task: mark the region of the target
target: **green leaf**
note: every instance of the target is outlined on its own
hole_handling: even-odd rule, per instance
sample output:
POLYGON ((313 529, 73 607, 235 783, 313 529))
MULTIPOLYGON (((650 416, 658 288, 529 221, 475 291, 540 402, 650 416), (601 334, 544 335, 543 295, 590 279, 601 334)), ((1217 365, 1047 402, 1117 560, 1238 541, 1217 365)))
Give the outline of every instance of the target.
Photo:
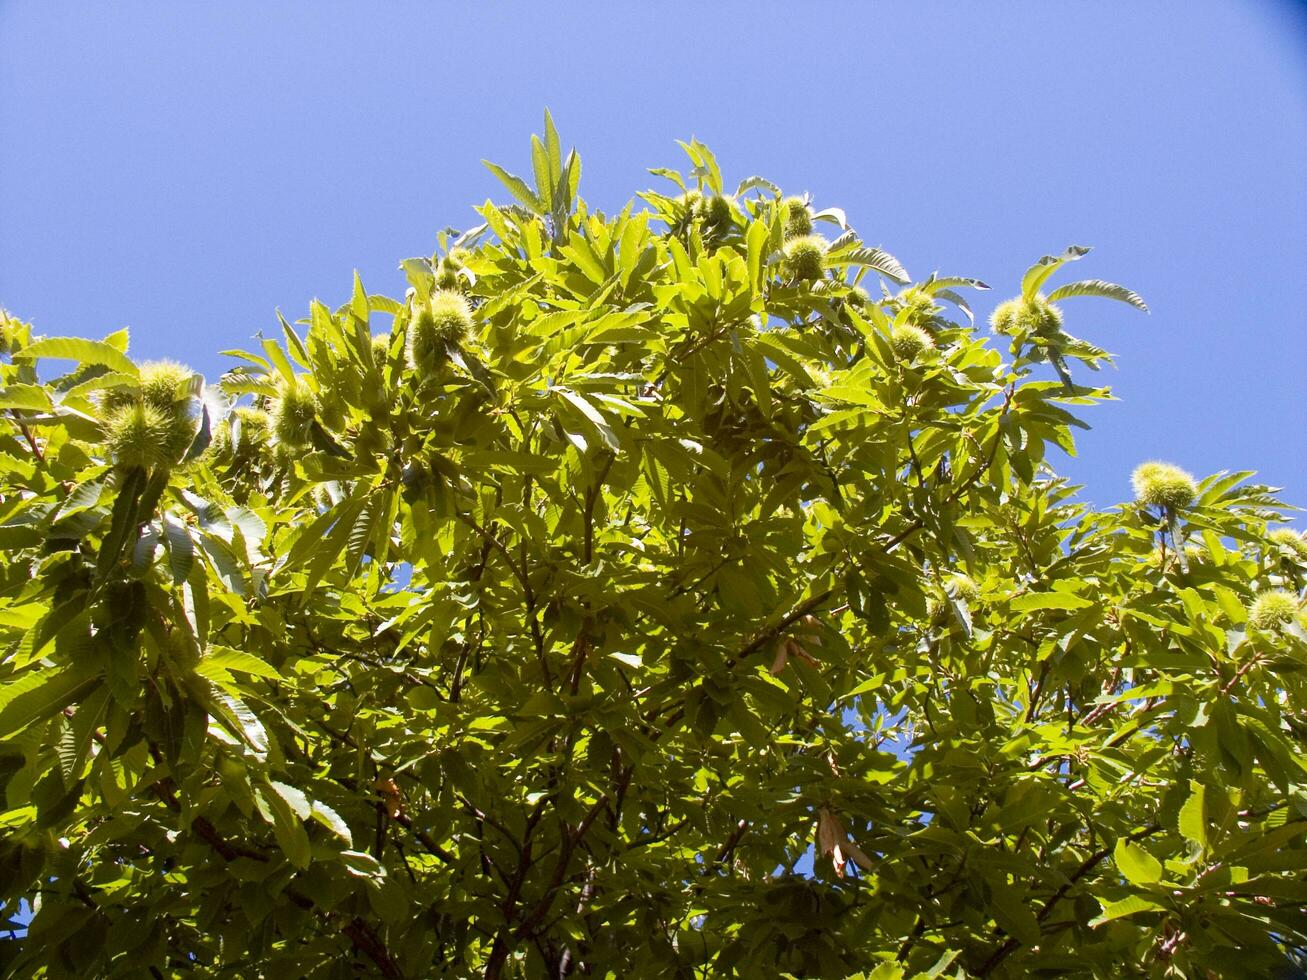
POLYGON ((959 951, 953 950, 944 952, 931 968, 916 975, 913 980, 934 980, 942 975, 947 968, 961 955, 959 951))
POLYGON ((10 384, 0 391, 0 408, 42 412, 52 410, 53 404, 49 392, 43 387, 38 385, 18 384, 10 384))
POLYGON ((763 221, 758 220, 750 223, 746 235, 747 263, 750 285, 754 293, 759 290, 761 282, 761 272, 764 259, 766 246, 769 238, 769 229, 763 221))
POLYGON ((348 562, 347 570, 350 575, 356 574, 361 564, 379 521, 386 512, 387 502, 383 494, 375 497, 369 497, 364 503, 348 532, 347 547, 348 562))
POLYGON ((1205 814, 1205 786, 1195 781, 1190 781, 1190 795, 1180 810, 1178 820, 1178 829, 1182 836, 1196 845, 1202 853, 1207 851, 1207 836, 1205 814))
POLYGON ((869 972, 864 974, 865 980, 902 980, 904 973, 904 967, 896 962, 886 961, 879 964, 869 972))
POLYGON ((109 343, 69 337, 42 338, 22 351, 24 357, 67 359, 78 361, 84 364, 103 365, 114 371, 136 377, 139 369, 122 351, 109 343))
POLYGON ((909 274, 899 261, 888 253, 878 248, 864 247, 855 247, 830 256, 832 263, 869 268, 900 284, 908 284, 911 280, 909 274))
POLYGON ((248 589, 242 557, 236 554, 229 543, 213 533, 203 532, 198 535, 197 543, 201 552, 207 559, 214 573, 230 592, 240 596, 246 596, 248 589))
POLYGON ((386 868, 370 854, 349 850, 340 852, 340 859, 349 873, 358 877, 377 879, 386 878, 386 868))
POLYGON ((96 566, 97 575, 102 579, 110 573, 131 544, 139 525, 137 520, 138 504, 147 484, 147 473, 137 466, 127 473, 119 486, 112 513, 110 527, 101 543, 96 566))
POLYGON ((570 150, 565 161, 562 175, 559 180, 560 187, 565 188, 565 194, 555 194, 556 198, 563 197, 568 203, 576 201, 581 173, 581 160, 575 150, 570 150))
POLYGON ((86 677, 82 672, 72 669, 59 671, 38 669, 27 673, 21 682, 9 680, 5 687, 14 687, 14 691, 5 690, 3 706, 0 710, 0 738, 7 738, 31 724, 52 717, 83 698, 97 687, 98 679, 86 677))
POLYGON ((483 159, 482 164, 493 173, 507 188, 520 203, 534 213, 539 214, 544 214, 548 210, 521 178, 509 173, 491 162, 483 159))
POLYGON ((683 191, 687 190, 683 177, 680 173, 669 168, 649 168, 648 172, 653 175, 663 177, 673 182, 683 191))
POLYGON ((605 445, 611 450, 615 452, 620 451, 620 441, 615 431, 606 417, 593 406, 585 397, 578 393, 565 388, 554 388, 554 392, 576 408, 586 420, 590 422, 598 432, 605 445))
POLYGON ((297 379, 296 371, 283 350, 279 342, 273 339, 263 339, 260 344, 268 358, 269 363, 274 366, 285 381, 293 384, 297 379))
POLYGON ((1156 884, 1162 877, 1162 864, 1141 846, 1123 837, 1118 839, 1113 854, 1114 861, 1117 867, 1125 878, 1136 885, 1156 884))
MULTIPOLYGON (((357 523, 368 501, 367 495, 343 501, 329 512, 335 519, 324 539, 315 542, 316 550, 306 569, 301 604, 308 603, 317 584, 337 560, 356 531, 357 523)), ((357 566, 351 563, 351 575, 357 566)), ((361 551, 357 557, 361 560, 361 551)))
POLYGON ((347 846, 352 848, 353 844, 352 833, 349 826, 335 810, 318 800, 313 800, 311 818, 329 830, 343 841, 347 846))
POLYGON ((1092 600, 1067 592, 1044 592, 1042 593, 1029 593, 1014 597, 1010 603, 1011 608, 1019 613, 1045 609, 1074 610, 1090 607, 1094 604, 1092 600))
POLYGON ((997 924, 1007 933, 1021 943, 1028 946, 1038 944, 1041 932, 1039 923, 1029 904, 1025 903, 1017 890, 1008 886, 991 883, 991 911, 997 924))
POLYGON ((1085 280, 1064 285, 1051 292, 1048 296, 1048 301, 1056 301, 1079 296, 1092 296, 1117 300, 1128 304, 1147 313, 1148 307, 1140 296, 1122 286, 1100 280, 1085 280))
POLYGON ((545 211, 552 211, 554 204, 553 198, 554 180, 551 176, 549 161, 545 148, 539 137, 534 135, 531 138, 531 147, 533 170, 536 183, 536 196, 545 211))
POLYGON ((226 517, 232 524, 240 529, 242 535, 247 543, 256 547, 262 544, 267 534, 267 525, 261 518, 247 507, 239 506, 226 509, 226 517))
POLYGON ((256 676, 277 680, 283 679, 281 672, 252 654, 226 647, 214 646, 196 667, 197 672, 204 673, 213 668, 224 671, 236 670, 256 676))
POLYGON ((125 354, 129 347, 129 330, 126 326, 104 337, 102 342, 117 349, 125 354))
POLYGON ((174 584, 179 585, 188 579, 194 558, 194 543, 186 526, 174 521, 165 513, 161 518, 163 537, 168 549, 169 561, 174 584))
POLYGON ((272 783, 271 791, 260 788, 259 793, 273 814, 273 830, 278 844, 289 862, 296 867, 303 869, 308 867, 312 858, 311 844, 304 826, 297 812, 287 800, 282 790, 291 789, 283 784, 272 783))
POLYGON ((1033 299, 1051 275, 1067 262, 1077 260, 1090 252, 1090 247, 1071 245, 1064 252, 1057 256, 1046 255, 1027 270, 1023 277, 1021 288, 1022 298, 1028 301, 1033 299))
POLYGON ((1132 895, 1119 900, 1108 903, 1102 904, 1102 913, 1087 923, 1090 928, 1094 928, 1105 923, 1144 912, 1162 910, 1163 906, 1153 901, 1132 895))
POLYGON ((952 289, 960 287, 971 288, 979 290, 987 290, 991 288, 988 284, 976 278, 952 276, 941 277, 933 274, 927 281, 920 286, 921 290, 931 295, 939 294, 952 289))
POLYGON ((547 107, 544 111, 544 129, 545 135, 544 144, 547 162, 547 176, 550 182, 556 184, 563 172, 561 142, 550 112, 547 107))
POLYGON ((287 806, 292 813, 301 820, 308 819, 312 811, 312 806, 306 794, 301 790, 286 783, 275 780, 269 780, 268 785, 273 791, 287 806))
POLYGON ((240 698, 233 694, 215 688, 210 691, 210 699, 215 715, 227 730, 246 744, 258 758, 266 756, 269 746, 267 732, 258 718, 240 698))
POLYGON ((780 197, 782 192, 779 186, 761 176, 752 176, 740 181, 735 192, 735 197, 741 197, 750 190, 755 189, 765 190, 774 197, 780 197))
POLYGON ((560 250, 583 274, 595 284, 600 285, 608 280, 608 271, 586 241, 578 236, 574 236, 571 242, 560 250))
POLYGON ((812 217, 814 221, 824 221, 835 224, 843 231, 847 231, 849 227, 847 217, 843 208, 831 207, 815 212, 812 217))
POLYGON ((211 420, 207 403, 201 405, 201 419, 195 435, 183 457, 182 462, 187 463, 192 462, 200 457, 210 445, 212 440, 212 433, 211 420))
POLYGON ((608 655, 610 658, 615 659, 632 668, 639 668, 643 665, 642 657, 637 654, 631 654, 615 652, 608 655))

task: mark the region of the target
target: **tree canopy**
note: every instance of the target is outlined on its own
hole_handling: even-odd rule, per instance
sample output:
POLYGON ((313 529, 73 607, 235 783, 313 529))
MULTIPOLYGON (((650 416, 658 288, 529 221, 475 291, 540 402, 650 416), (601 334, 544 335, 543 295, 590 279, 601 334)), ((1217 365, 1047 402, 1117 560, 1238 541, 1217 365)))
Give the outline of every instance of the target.
POLYGON ((490 164, 514 202, 481 205, 477 228, 441 232, 436 255, 405 260, 406 297, 370 295, 357 277, 342 306, 315 301, 299 323, 283 320, 213 384, 178 363, 132 361, 125 330, 101 338, 43 337, 5 313, 0 396, 0 887, 7 916, 32 915, 25 934, 0 942, 0 963, 10 976, 761 977, 1269 976, 1302 963, 1307 939, 1307 644, 1302 607, 1307 548, 1273 491, 1239 471, 1196 478, 1169 463, 1143 462, 1130 500, 1096 511, 1053 468, 1088 409, 1111 394, 1090 379, 1109 353, 1079 336, 1100 298, 1147 308, 1124 286, 1065 275, 1089 250, 1075 245, 1030 266, 983 329, 966 299, 986 284, 960 275, 913 279, 890 253, 863 241, 842 213, 752 176, 730 192, 708 147, 682 143, 691 167, 611 216, 578 197, 580 162, 547 121, 526 180, 490 164))

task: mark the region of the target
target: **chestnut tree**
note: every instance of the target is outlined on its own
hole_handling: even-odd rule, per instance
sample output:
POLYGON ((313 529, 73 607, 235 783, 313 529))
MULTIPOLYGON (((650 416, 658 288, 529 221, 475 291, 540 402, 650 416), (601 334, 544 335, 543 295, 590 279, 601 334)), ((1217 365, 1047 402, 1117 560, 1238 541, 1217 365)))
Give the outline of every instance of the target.
POLYGON ((1271 976, 1302 963, 1307 937, 1307 645, 1302 608, 1307 548, 1273 491, 1239 471, 1196 478, 1166 462, 1140 465, 1129 500, 1098 511, 1054 467, 1107 389, 1091 379, 1108 352, 1078 336, 1102 299, 1147 309, 1130 289, 1066 274, 1089 250, 1075 245, 1028 268, 983 329, 967 303, 984 282, 950 274, 917 278, 850 228, 846 216, 752 176, 729 190, 708 147, 683 143, 690 167, 612 215, 579 198, 580 163, 549 123, 531 145, 531 180, 490 165, 513 201, 480 206, 478 227, 441 233, 436 255, 405 260, 406 297, 370 295, 361 283, 258 341, 212 383, 176 363, 131 360, 125 330, 99 339, 42 336, 5 314, 0 372, 0 900, 15 929, 0 947, 9 976, 766 977, 1271 976))

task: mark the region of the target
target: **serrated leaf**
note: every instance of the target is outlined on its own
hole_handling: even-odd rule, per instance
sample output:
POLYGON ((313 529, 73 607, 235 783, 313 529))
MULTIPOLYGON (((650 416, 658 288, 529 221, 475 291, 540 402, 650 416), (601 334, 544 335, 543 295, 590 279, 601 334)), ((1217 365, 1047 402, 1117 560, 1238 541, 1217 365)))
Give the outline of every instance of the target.
POLYGON ((385 867, 371 855, 363 852, 349 850, 340 852, 340 859, 349 873, 357 877, 378 879, 386 877, 387 872, 385 867))
POLYGON ((98 364, 136 378, 139 374, 137 366, 118 348, 108 343, 73 337, 52 337, 41 339, 22 350, 23 357, 67 359, 74 360, 84 364, 98 364))
POLYGON ((608 655, 610 658, 615 659, 628 666, 634 668, 640 668, 643 663, 641 656, 636 654, 632 654, 616 652, 608 655))
POLYGON ((552 211, 554 204, 553 196, 555 179, 551 174, 548 157, 544 145, 538 136, 531 135, 531 151, 533 171, 536 184, 536 195, 545 211, 552 211))
POLYGON ((282 348, 279 342, 273 339, 266 338, 261 341, 261 345, 269 361, 288 384, 295 384, 297 377, 295 370, 282 348))
POLYGON ((321 801, 313 800, 311 818, 329 830, 352 848, 353 844, 352 833, 348 825, 336 811, 321 801))
POLYGON ((53 403, 48 392, 45 387, 39 385, 19 384, 10 384, 0 391, 0 408, 41 412, 48 411, 53 408, 53 403))
POLYGON ((215 688, 210 691, 210 698, 216 709, 215 714, 223 725, 234 735, 243 742, 259 757, 264 757, 269 749, 267 731, 252 710, 237 695, 215 688))
POLYGON ((567 202, 575 202, 577 198, 579 182, 581 175, 581 158, 574 149, 569 151, 563 169, 563 173, 559 180, 561 186, 565 188, 566 192, 564 196, 567 202))
POLYGON ((343 501, 333 512, 337 519, 323 540, 316 542, 319 546, 305 570, 305 582, 302 602, 307 603, 318 582, 335 562, 347 545, 362 511, 368 501, 367 496, 343 501))
POLYGON ((549 109, 546 107, 544 111, 544 145, 548 167, 547 174, 551 182, 556 182, 562 174, 563 164, 561 149, 561 142, 549 109))
POLYGON ((201 404, 201 419, 195 435, 183 457, 183 462, 191 462, 200 457, 208 448, 212 440, 212 424, 207 404, 201 404))
POLYGON ((87 695, 98 683, 97 678, 87 678, 82 672, 72 669, 60 671, 38 669, 27 674, 21 681, 7 680, 5 687, 15 687, 14 693, 6 692, 6 701, 0 711, 0 738, 6 738, 33 723, 51 717, 87 695))
POLYGON ((1118 839, 1113 854, 1115 864, 1125 878, 1136 885, 1155 884, 1161 880, 1163 868, 1160 862, 1141 846, 1123 837, 1118 839))
POLYGON ((945 951, 931 968, 915 976, 914 980, 934 980, 942 975, 947 968, 961 955, 959 950, 945 951))
POLYGON ((349 531, 347 544, 348 572, 352 575, 356 573, 361 565, 377 524, 387 510, 387 500, 383 494, 378 497, 369 498, 355 520, 349 531))
POLYGON ((992 287, 977 278, 952 276, 939 276, 933 275, 926 282, 921 284, 919 288, 927 294, 932 295, 960 287, 973 288, 979 290, 988 290, 992 287))
POLYGON ((1037 294, 1049 277, 1067 262, 1077 260, 1087 254, 1092 249, 1083 246, 1071 245, 1058 256, 1046 255, 1042 257, 1026 271, 1022 278, 1021 291, 1023 299, 1030 300, 1037 294))
POLYGON ((1138 896, 1131 895, 1119 900, 1104 904, 1100 915, 1089 921, 1088 926, 1093 928, 1105 923, 1143 912, 1160 910, 1164 907, 1157 903, 1138 896))
POLYGON ((194 558, 194 543, 186 526, 174 521, 165 513, 161 519, 164 540, 168 549, 169 563, 174 585, 179 585, 189 577, 194 558))
POLYGON ((1044 592, 1040 593, 1029 593, 1015 597, 1009 602, 1013 611, 1024 612, 1045 609, 1073 610, 1086 608, 1094 604, 1092 600, 1066 592, 1044 592))
POLYGON ((541 214, 547 210, 542 203, 530 189, 525 181, 487 160, 482 160, 483 165, 488 169, 498 178, 520 203, 534 213, 541 214))
POLYGON ((830 207, 814 213, 812 217, 814 221, 825 221, 836 224, 843 232, 848 230, 848 221, 845 213, 843 209, 836 207, 830 207))
POLYGON ((1204 853, 1207 849, 1207 839, 1205 813, 1205 785, 1192 780, 1190 784, 1191 790, 1190 795, 1180 810, 1178 818, 1178 829, 1182 836, 1196 845, 1204 853))
MULTIPOLYGON (((273 832, 279 846, 291 864, 301 869, 307 868, 312 858, 311 843, 303 824, 297 813, 282 791, 293 789, 282 784, 273 783, 268 789, 260 788, 259 793, 273 814, 273 832)), ((305 799, 305 814, 309 813, 305 799)))
POLYGON ((1089 296, 1113 299, 1130 305, 1147 313, 1149 309, 1141 297, 1136 293, 1122 286, 1100 280, 1083 280, 1058 287, 1048 295, 1048 301, 1056 301, 1081 296, 1089 296))
POLYGON ((751 288, 755 292, 759 289, 761 281, 761 271, 765 257, 766 246, 769 236, 769 229, 763 221, 755 221, 750 223, 746 235, 746 249, 747 255, 746 262, 751 288))
POLYGON ((101 541, 96 567, 97 575, 102 578, 110 572, 131 543, 138 526, 137 519, 138 503, 147 485, 147 475, 143 469, 136 467, 129 472, 120 484, 114 502, 109 530, 101 541))
POLYGON ((239 528, 246 542, 257 547, 262 544, 267 533, 267 525, 261 518, 247 507, 238 506, 230 508, 226 511, 226 517, 233 525, 239 528))
POLYGON ((774 183, 760 176, 755 175, 743 179, 737 186, 735 196, 740 197, 750 190, 755 189, 764 189, 778 198, 781 194, 781 189, 774 183))
POLYGON ((102 342, 117 349, 125 354, 129 347, 129 329, 124 327, 104 337, 102 342))
POLYGON ((616 453, 620 448, 620 440, 606 417, 601 413, 582 395, 569 389, 556 387, 555 392, 573 406, 593 425, 608 448, 616 453))
POLYGON ((649 168, 648 171, 651 175, 663 177, 676 184, 684 191, 687 189, 682 176, 679 172, 669 168, 649 168))
POLYGON ((1035 914, 1029 905, 1022 901, 1017 891, 1009 886, 995 884, 991 889, 991 910, 995 921, 1006 933, 1025 945, 1034 945, 1040 941, 1040 926, 1035 914))
POLYGON ((276 680, 283 678, 281 672, 256 656, 247 652, 220 646, 213 646, 207 655, 200 660, 196 668, 197 672, 204 673, 204 668, 215 668, 226 671, 236 670, 256 676, 276 680))
POLYGON ((938 298, 946 300, 959 308, 967 318, 969 324, 974 324, 974 314, 964 297, 952 290, 946 288, 938 290, 935 294, 938 298))
POLYGON ((278 797, 285 802, 291 811, 301 819, 308 819, 312 811, 312 806, 306 794, 301 790, 288 784, 275 780, 269 780, 268 784, 278 797))
POLYGON ((873 270, 900 284, 907 284, 910 280, 910 276, 900 262, 893 256, 879 248, 865 247, 857 247, 831 257, 832 263, 865 267, 873 270))
POLYGON ((904 974, 904 967, 895 961, 889 960, 878 964, 875 968, 861 975, 867 980, 903 980, 904 974))
POLYGON ((232 593, 243 596, 248 592, 247 583, 241 559, 227 541, 213 533, 203 532, 198 535, 197 544, 218 578, 232 593))

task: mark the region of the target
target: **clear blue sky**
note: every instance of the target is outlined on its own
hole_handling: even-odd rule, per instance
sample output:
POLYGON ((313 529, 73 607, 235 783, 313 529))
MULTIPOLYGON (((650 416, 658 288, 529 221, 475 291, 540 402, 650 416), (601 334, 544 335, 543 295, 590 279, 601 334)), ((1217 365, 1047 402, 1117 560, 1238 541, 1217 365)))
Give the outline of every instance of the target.
POLYGON ((129 324, 137 357, 180 357, 215 379, 224 364, 216 353, 275 326, 274 308, 302 317, 312 297, 343 303, 356 267, 371 291, 402 294, 399 259, 433 251, 436 229, 474 223, 469 205, 504 194, 478 161, 485 156, 517 172, 528 171, 527 142, 546 104, 584 159, 582 194, 606 210, 656 182, 644 168, 684 163, 673 139, 695 135, 713 147, 730 180, 756 173, 845 210, 864 238, 895 253, 916 277, 935 269, 990 281, 981 314, 1011 293, 1029 261, 1073 242, 1096 247, 1074 273, 1122 282, 1145 295, 1152 316, 1093 299, 1068 303, 1068 328, 1119 354, 1119 370, 1104 372, 1122 401, 1095 411, 1070 471, 1099 505, 1128 497, 1127 473, 1143 457, 1166 457, 1202 475, 1223 467, 1254 469, 1301 505, 1307 494, 1307 14, 1285 0, 1110 2, 683 3, 89 4, 8 0, 0 9, 0 303, 47 334, 101 334, 129 324))

